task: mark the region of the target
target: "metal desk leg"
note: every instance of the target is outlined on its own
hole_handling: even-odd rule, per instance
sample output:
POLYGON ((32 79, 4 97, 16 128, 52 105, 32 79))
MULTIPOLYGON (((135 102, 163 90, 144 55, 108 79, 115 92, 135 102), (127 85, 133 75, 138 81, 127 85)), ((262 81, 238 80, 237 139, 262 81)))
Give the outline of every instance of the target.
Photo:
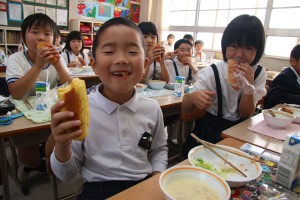
POLYGON ((6 155, 6 151, 4 142, 4 138, 1 137, 0 140, 0 153, 1 171, 2 176, 3 190, 3 194, 4 200, 10 200, 9 184, 8 177, 7 164, 6 155))

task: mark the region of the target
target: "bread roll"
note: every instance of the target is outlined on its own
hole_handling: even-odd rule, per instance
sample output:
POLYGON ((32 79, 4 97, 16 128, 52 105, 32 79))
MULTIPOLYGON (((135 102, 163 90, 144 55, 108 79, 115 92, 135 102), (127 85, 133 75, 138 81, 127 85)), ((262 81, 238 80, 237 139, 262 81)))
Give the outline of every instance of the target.
POLYGON ((229 59, 227 60, 228 66, 228 82, 233 88, 237 90, 241 88, 238 87, 238 81, 236 76, 233 76, 234 68, 235 68, 234 64, 235 65, 239 63, 235 60, 233 59, 229 59))
MULTIPOLYGON (((158 48, 159 50, 161 46, 160 43, 156 43, 153 48, 153 49, 158 48)), ((161 56, 160 56, 154 60, 157 62, 161 62, 161 56)))
MULTIPOLYGON (((45 42, 39 42, 37 45, 37 49, 40 49, 44 47, 51 47, 53 46, 49 43, 45 42)), ((54 56, 50 59, 49 63, 50 62, 51 64, 57 61, 57 57, 54 57, 56 56, 52 54, 54 56)))
POLYGON ((70 111, 74 112, 74 115, 73 119, 76 120, 80 120, 81 122, 80 128, 83 132, 83 134, 75 139, 76 140, 84 140, 88 132, 89 122, 90 117, 89 116, 89 112, 88 97, 87 97, 85 81, 82 80, 78 78, 74 78, 70 84, 67 87, 63 88, 58 88, 58 98, 59 100, 63 100, 65 102, 64 107, 60 110, 63 111, 70 111))

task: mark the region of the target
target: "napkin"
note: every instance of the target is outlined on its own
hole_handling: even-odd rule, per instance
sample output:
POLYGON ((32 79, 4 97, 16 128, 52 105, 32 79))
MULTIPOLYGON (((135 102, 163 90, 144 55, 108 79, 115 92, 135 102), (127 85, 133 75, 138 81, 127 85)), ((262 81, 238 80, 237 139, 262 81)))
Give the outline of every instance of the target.
POLYGON ((257 124, 247 128, 250 130, 260 134, 275 138, 280 140, 284 140, 285 136, 290 133, 293 132, 299 132, 300 130, 300 125, 298 124, 293 123, 290 125, 286 127, 281 129, 279 128, 274 128, 270 127, 264 120, 257 124))

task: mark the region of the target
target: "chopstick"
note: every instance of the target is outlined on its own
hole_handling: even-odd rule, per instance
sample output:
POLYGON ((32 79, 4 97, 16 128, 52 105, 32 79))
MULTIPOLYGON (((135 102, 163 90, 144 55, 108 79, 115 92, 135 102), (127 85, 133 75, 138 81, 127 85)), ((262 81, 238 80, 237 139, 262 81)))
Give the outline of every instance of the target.
POLYGON ((208 145, 221 150, 237 155, 241 157, 243 157, 256 162, 261 163, 263 164, 264 162, 254 158, 250 156, 247 156, 233 150, 225 148, 219 145, 216 145, 200 139, 198 138, 200 140, 204 143, 208 144, 208 145))
POLYGON ((33 109, 33 108, 29 101, 27 100, 29 99, 23 99, 23 101, 26 106, 29 110, 32 109, 33 109))
POLYGON ((221 159, 226 163, 236 170, 244 176, 247 177, 247 175, 245 174, 240 170, 233 164, 227 160, 221 155, 213 149, 206 143, 204 142, 195 135, 192 133, 191 132, 191 136, 195 139, 200 143, 210 150, 213 153, 221 159))

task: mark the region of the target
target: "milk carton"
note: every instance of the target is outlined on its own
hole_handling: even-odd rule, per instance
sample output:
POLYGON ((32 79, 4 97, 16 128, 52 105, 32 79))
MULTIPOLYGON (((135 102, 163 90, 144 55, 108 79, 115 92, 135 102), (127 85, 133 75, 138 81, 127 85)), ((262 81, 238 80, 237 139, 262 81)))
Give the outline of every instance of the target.
POLYGON ((284 144, 276 176, 276 182, 298 193, 300 193, 300 133, 296 132, 287 135, 285 138, 284 144))
POLYGON ((185 86, 185 77, 181 76, 176 76, 174 90, 176 92, 174 92, 176 96, 181 97, 179 96, 184 96, 185 86))
POLYGON ((37 81, 35 85, 36 93, 36 99, 35 104, 36 110, 46 110, 47 108, 47 100, 46 91, 47 93, 50 89, 50 83, 48 82, 37 81))

